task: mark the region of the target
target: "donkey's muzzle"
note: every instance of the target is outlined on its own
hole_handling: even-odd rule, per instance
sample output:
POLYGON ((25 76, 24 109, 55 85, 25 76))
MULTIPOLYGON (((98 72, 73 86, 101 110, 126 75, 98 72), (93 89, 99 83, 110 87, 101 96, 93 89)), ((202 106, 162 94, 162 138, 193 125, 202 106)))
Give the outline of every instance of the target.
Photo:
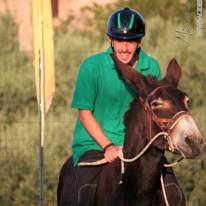
POLYGON ((205 144, 203 138, 201 138, 195 141, 195 138, 186 137, 185 140, 185 142, 190 149, 191 149, 191 153, 189 153, 185 156, 188 158, 196 158, 200 157, 204 150, 204 146, 205 144))

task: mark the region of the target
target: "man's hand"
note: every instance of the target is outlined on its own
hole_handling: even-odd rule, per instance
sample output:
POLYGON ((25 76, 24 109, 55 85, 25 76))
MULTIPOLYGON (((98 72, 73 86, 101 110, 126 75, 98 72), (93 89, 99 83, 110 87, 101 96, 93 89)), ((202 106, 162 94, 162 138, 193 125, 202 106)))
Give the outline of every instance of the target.
POLYGON ((120 151, 122 151, 122 147, 113 145, 110 145, 109 147, 105 149, 104 156, 106 160, 110 163, 116 159, 117 159, 120 151))

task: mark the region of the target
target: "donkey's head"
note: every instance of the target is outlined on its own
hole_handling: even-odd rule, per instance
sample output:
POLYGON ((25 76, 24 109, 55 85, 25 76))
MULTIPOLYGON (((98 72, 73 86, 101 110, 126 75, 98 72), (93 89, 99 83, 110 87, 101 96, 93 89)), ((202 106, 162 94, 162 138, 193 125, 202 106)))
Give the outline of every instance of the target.
POLYGON ((124 79, 134 86, 140 98, 144 105, 145 109, 153 124, 161 130, 166 132, 169 134, 168 143, 168 147, 171 151, 175 151, 181 153, 184 157, 189 158, 194 158, 198 157, 202 154, 204 146, 204 140, 198 128, 190 111, 188 104, 189 98, 187 94, 177 88, 179 81, 181 77, 181 69, 174 58, 169 63, 165 77, 159 81, 152 77, 146 77, 142 75, 133 69, 129 66, 122 63, 118 61, 118 59, 112 56, 116 63, 119 71, 122 75, 124 79))

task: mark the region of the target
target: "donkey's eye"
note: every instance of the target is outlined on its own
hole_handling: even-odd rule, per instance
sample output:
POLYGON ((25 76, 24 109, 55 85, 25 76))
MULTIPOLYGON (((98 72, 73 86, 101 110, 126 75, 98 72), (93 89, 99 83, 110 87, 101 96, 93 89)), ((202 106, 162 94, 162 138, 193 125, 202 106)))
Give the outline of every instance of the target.
POLYGON ((153 108, 159 107, 161 104, 158 100, 154 100, 150 103, 153 108))

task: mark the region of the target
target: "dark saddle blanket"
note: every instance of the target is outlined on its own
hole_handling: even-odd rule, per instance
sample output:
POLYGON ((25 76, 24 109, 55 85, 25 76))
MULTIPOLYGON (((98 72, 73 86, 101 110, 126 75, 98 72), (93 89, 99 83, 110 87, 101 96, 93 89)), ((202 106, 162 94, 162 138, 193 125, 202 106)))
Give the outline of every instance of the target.
MULTIPOLYGON (((93 202, 95 195, 96 189, 101 171, 103 167, 104 166, 90 166, 74 167, 73 160, 71 156, 64 164, 60 172, 58 188, 57 192, 58 206, 91 206, 93 202)), ((90 151, 86 153, 81 157, 80 162, 93 162, 99 160, 103 158, 103 153, 98 151, 90 151)))

